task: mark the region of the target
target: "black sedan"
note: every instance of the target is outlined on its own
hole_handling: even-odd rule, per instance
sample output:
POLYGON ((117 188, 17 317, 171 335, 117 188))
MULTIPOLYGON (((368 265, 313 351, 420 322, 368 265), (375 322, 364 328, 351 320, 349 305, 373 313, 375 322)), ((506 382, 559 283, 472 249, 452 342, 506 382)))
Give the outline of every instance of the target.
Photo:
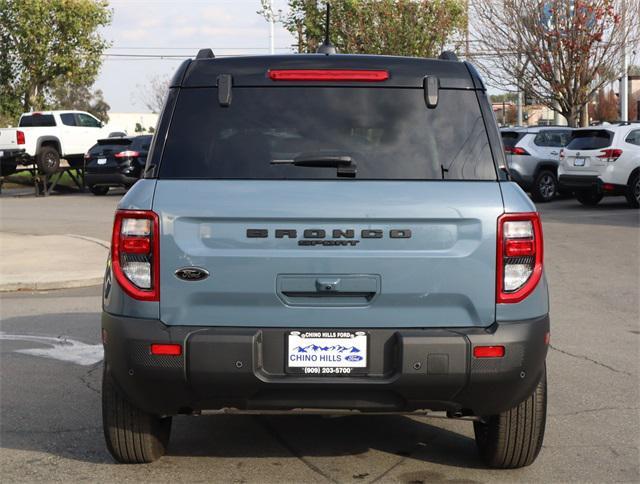
POLYGON ((129 188, 142 176, 152 138, 151 134, 132 137, 110 138, 98 140, 97 144, 90 148, 85 157, 85 181, 91 192, 97 195, 105 195, 112 186, 121 186, 129 188))

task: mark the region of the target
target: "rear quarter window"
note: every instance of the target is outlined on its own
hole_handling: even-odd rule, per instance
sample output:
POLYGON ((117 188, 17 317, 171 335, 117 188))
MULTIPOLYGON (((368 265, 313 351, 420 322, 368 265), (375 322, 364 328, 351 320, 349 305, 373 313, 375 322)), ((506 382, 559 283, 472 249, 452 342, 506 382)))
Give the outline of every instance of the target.
POLYGON ((579 131, 574 131, 571 140, 566 147, 567 149, 574 150, 596 150, 610 146, 613 139, 613 133, 606 130, 581 130, 579 131))
POLYGON ((426 108, 423 89, 331 87, 234 87, 232 104, 226 108, 219 105, 216 88, 181 89, 171 122, 158 174, 159 178, 232 179, 337 179, 336 167, 310 167, 294 166, 290 162, 300 156, 346 155, 352 158, 357 167, 356 179, 397 180, 453 179, 458 180, 496 180, 497 176, 478 100, 474 91, 457 91, 441 89, 438 106, 434 109, 426 108))

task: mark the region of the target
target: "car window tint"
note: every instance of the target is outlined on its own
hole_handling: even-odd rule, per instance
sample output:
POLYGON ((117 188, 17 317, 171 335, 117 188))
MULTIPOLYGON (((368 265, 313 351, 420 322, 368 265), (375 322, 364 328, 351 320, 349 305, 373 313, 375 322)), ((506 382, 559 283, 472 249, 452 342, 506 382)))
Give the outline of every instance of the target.
POLYGON ((515 131, 502 131, 501 134, 503 144, 505 148, 513 148, 517 143, 525 134, 515 131))
POLYGON ((610 146, 613 138, 613 133, 609 131, 601 129, 595 129, 591 130, 578 130, 573 132, 571 140, 567 146, 567 149, 574 150, 594 150, 604 148, 610 146))
POLYGON ((78 126, 99 128, 100 126, 100 122, 91 116, 85 114, 79 113, 77 114, 76 114, 78 126))
POLYGON ((76 126, 75 115, 74 113, 61 113, 60 116, 62 123, 67 126, 76 126))
POLYGON ((311 179, 334 179, 338 176, 336 167, 311 167, 295 166, 290 162, 298 157, 350 156, 357 167, 356 179, 417 179, 496 180, 497 176, 478 100, 474 91, 441 90, 438 106, 434 109, 426 108, 423 89, 330 87, 295 87, 279 88, 257 87, 238 87, 233 89, 233 101, 229 107, 220 106, 216 88, 182 89, 178 97, 159 170, 159 178, 311 179))
POLYGON ((567 145, 570 140, 570 131, 562 130, 545 130, 538 133, 534 139, 534 143, 538 146, 545 147, 563 147, 567 145))
POLYGON ((625 140, 628 143, 640 146, 640 130, 633 130, 635 131, 631 131, 625 140))
POLYGON ((142 151, 148 151, 151 143, 152 137, 153 136, 139 136, 135 138, 134 138, 132 146, 134 149, 142 151))
POLYGON ((53 114, 34 114, 32 115, 26 115, 22 116, 19 123, 19 127, 48 127, 57 126, 53 114))

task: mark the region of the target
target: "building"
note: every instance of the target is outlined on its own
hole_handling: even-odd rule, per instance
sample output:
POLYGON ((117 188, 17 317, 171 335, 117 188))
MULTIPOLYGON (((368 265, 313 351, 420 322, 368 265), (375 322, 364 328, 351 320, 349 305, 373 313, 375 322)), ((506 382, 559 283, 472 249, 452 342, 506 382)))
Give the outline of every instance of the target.
POLYGON ((109 125, 124 131, 129 135, 146 134, 153 132, 155 130, 159 115, 157 113, 145 112, 108 112, 109 120, 109 125))

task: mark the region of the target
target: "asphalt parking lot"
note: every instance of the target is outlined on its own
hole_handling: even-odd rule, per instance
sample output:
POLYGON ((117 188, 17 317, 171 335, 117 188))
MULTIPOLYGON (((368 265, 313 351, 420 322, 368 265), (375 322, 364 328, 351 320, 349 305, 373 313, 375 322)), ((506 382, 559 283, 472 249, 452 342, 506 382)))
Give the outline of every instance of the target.
MULTIPOLYGON (((114 465, 103 444, 100 409, 101 362, 90 359, 99 343, 100 287, 29 293, 0 293, 0 314, 2 335, 23 335, 14 339, 0 339, 0 462, 2 482, 46 481, 139 482, 398 482, 409 483, 446 482, 640 482, 640 213, 626 208, 623 198, 610 198, 595 208, 585 208, 571 199, 540 206, 545 234, 546 273, 550 284, 552 332, 548 363, 550 400, 545 441, 541 455, 531 467, 514 471, 485 470, 475 452, 471 423, 465 422, 401 416, 362 416, 331 418, 315 416, 220 416, 175 418, 168 455, 150 466, 114 465), (81 363, 50 358, 46 350, 75 346, 87 350, 81 363)), ((120 193, 108 196, 76 195, 53 196, 46 199, 4 197, 0 199, 1 231, 25 234, 74 234, 109 240, 112 215, 120 193)))

